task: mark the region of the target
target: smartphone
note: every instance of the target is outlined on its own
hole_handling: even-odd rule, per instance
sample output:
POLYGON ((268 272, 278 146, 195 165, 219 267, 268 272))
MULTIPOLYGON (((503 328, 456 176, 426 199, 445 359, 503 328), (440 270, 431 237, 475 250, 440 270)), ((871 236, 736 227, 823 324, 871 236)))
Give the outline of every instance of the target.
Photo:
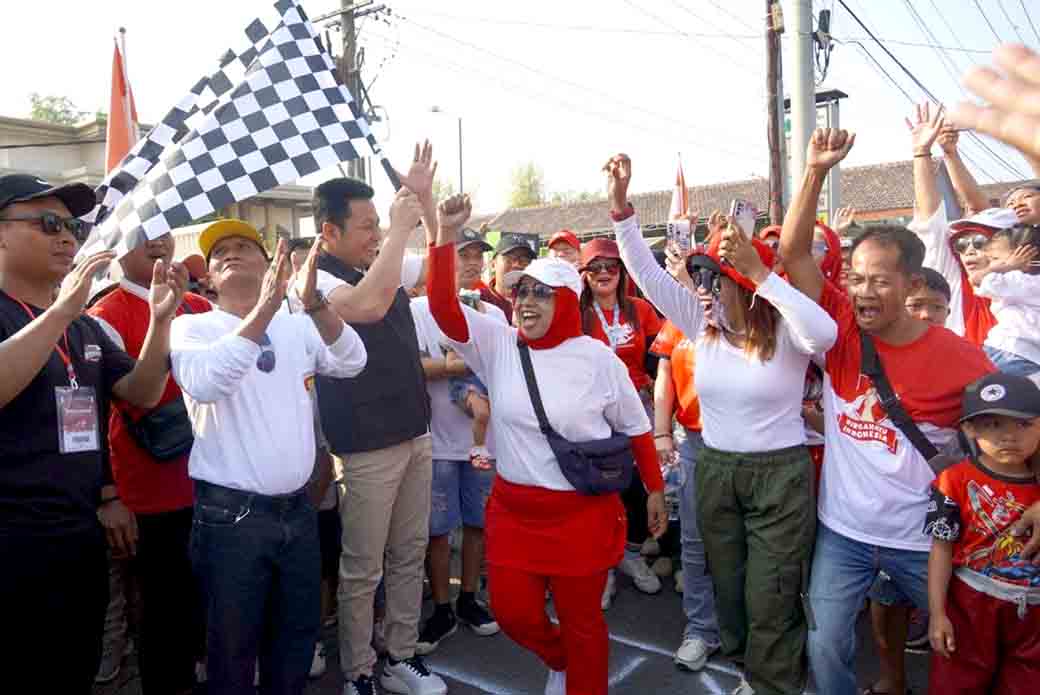
POLYGON ((690 221, 687 219, 668 221, 666 228, 666 236, 668 244, 672 245, 685 255, 692 250, 693 234, 690 221))
POLYGON ((755 233, 755 221, 758 212, 756 208, 748 201, 740 199, 734 199, 731 204, 729 219, 743 230, 744 234, 752 238, 755 233))

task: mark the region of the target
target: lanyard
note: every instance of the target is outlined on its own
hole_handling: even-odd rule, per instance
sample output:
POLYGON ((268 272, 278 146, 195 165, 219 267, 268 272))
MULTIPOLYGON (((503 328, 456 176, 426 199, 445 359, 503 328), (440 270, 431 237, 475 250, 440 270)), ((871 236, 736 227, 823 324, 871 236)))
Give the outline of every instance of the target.
MULTIPOLYGON (((65 366, 69 380, 70 386, 74 390, 79 388, 75 372, 70 356, 71 350, 68 339, 67 330, 63 332, 65 347, 63 350, 59 343, 54 346, 65 366)), ((36 316, 32 311, 29 306, 20 300, 15 299, 30 317, 32 320, 36 320, 36 316)))
POLYGON ((612 316, 614 323, 608 323, 604 313, 597 301, 593 300, 593 306, 609 342, 612 351, 617 352, 620 328, 620 318, 621 312, 620 307, 616 307, 612 316))

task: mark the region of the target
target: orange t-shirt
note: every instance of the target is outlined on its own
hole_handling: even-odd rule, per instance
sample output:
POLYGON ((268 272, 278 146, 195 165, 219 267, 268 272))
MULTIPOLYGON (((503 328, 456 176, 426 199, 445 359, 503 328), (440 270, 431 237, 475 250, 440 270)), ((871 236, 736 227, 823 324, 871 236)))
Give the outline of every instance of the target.
MULTIPOLYGON (((620 312, 618 306, 610 310, 603 310, 603 316, 607 323, 612 325, 616 319, 620 327, 616 353, 628 368, 631 379, 637 390, 648 386, 653 382, 651 376, 647 374, 645 363, 647 351, 647 340, 657 335, 661 331, 662 321, 650 304, 643 299, 631 298, 638 318, 639 328, 635 329, 629 325, 624 314, 620 312)), ((601 341, 609 346, 610 342, 601 320, 593 308, 593 320, 588 335, 601 341)))
POLYGON ((666 321, 651 348, 650 352, 663 358, 669 359, 671 364, 671 374, 676 396, 675 413, 677 421, 686 429, 700 431, 702 427, 700 415, 699 399, 694 384, 694 372, 695 354, 692 342, 670 321, 666 321))

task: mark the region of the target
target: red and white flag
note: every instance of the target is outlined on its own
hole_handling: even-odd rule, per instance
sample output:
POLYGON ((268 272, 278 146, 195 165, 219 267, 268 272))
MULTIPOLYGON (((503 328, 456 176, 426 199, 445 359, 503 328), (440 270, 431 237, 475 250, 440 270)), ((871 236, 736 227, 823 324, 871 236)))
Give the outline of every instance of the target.
POLYGON ((138 120, 132 92, 127 76, 125 57, 118 41, 115 41, 112 68, 111 94, 106 137, 106 172, 111 171, 119 165, 138 140, 138 120))
POLYGON ((675 184, 672 194, 669 217, 669 219, 673 219, 684 217, 689 214, 689 195, 684 176, 680 156, 675 184))

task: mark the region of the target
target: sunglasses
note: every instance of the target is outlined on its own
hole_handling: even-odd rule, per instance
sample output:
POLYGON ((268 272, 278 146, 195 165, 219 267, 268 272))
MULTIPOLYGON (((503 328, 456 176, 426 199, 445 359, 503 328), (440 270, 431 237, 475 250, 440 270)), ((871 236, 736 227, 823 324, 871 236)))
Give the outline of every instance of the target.
POLYGON ((585 266, 585 271, 592 275, 596 275, 605 272, 611 275, 615 275, 620 273, 621 266, 620 262, 615 260, 616 261, 603 261, 593 262, 585 266))
POLYGON ((763 243, 771 249, 771 250, 776 251, 779 247, 780 241, 778 237, 770 237, 763 240, 763 243))
POLYGON ((276 363, 276 358, 270 338, 265 332, 261 340, 261 352, 257 359, 256 365, 259 370, 265 373, 271 373, 275 367, 276 363))
POLYGON ((706 290, 716 297, 720 296, 722 285, 720 274, 708 269, 702 268, 695 268, 690 271, 690 276, 695 286, 706 290))
POLYGON ((978 251, 984 250, 983 249, 990 239, 985 235, 979 233, 974 235, 967 235, 959 237, 955 242, 955 248, 958 253, 962 254, 966 252, 969 247, 973 248, 978 251))
POLYGON ((530 296, 534 299, 540 302, 547 302, 554 297, 554 288, 541 284, 535 284, 533 285, 517 285, 513 291, 513 297, 514 301, 523 300, 530 296))
POLYGON ((89 235, 90 227, 80 219, 61 217, 53 213, 45 213, 35 216, 20 216, 0 218, 0 222, 13 221, 38 222, 44 233, 50 236, 55 236, 64 231, 70 233, 78 243, 83 244, 89 235))
POLYGON ((814 240, 811 247, 811 255, 815 258, 821 258, 825 257, 828 251, 828 243, 824 240, 814 240))

